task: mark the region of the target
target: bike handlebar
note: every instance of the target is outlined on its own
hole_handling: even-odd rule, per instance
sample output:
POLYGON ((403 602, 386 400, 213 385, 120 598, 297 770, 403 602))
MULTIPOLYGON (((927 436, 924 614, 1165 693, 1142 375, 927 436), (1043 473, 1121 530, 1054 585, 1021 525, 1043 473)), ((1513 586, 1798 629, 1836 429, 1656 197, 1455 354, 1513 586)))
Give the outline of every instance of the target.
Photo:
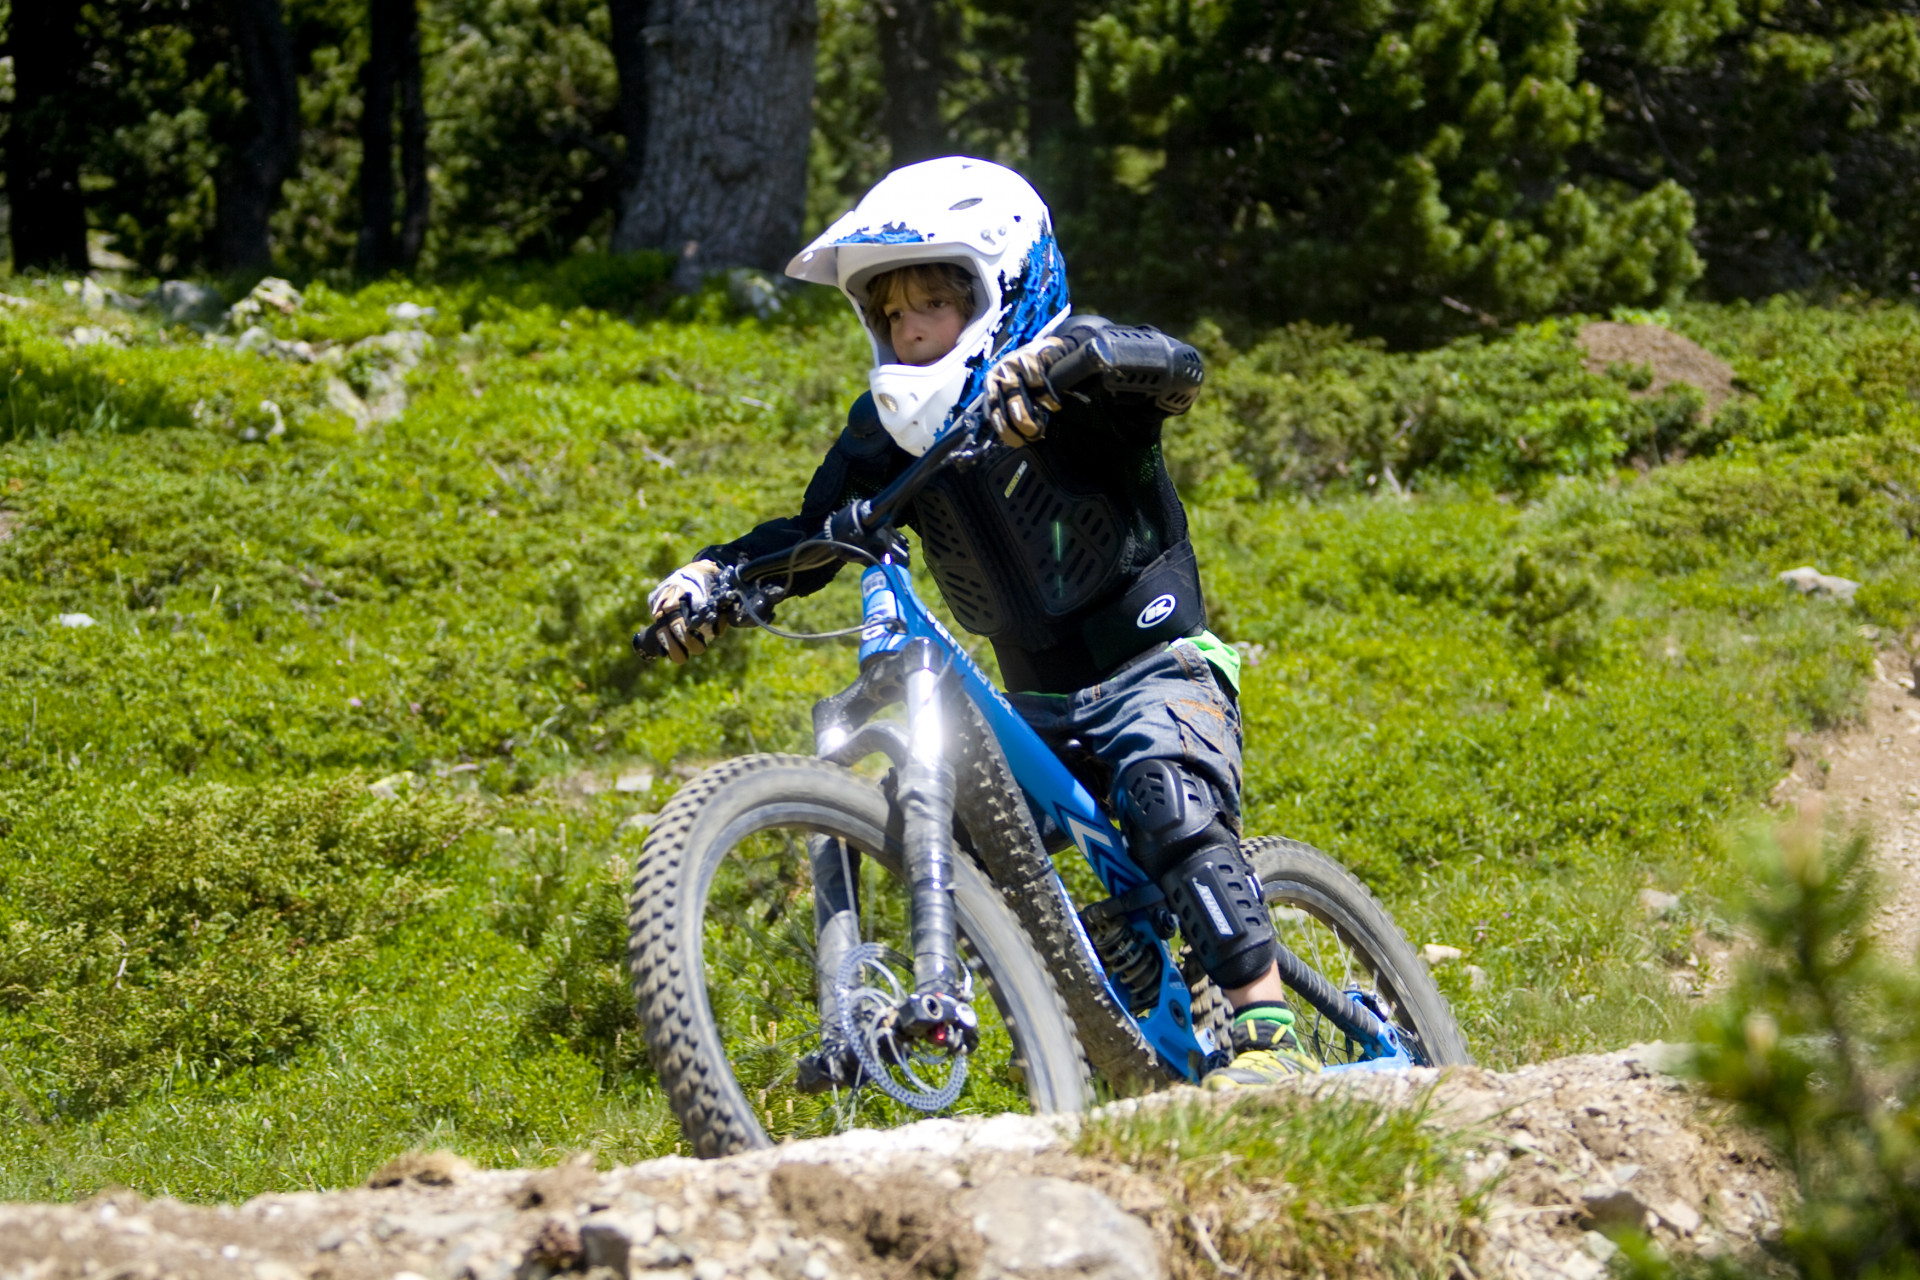
MULTIPOLYGON (((893 521, 936 474, 954 461, 971 462, 994 443, 987 428, 983 392, 921 457, 876 496, 846 504, 827 519, 824 538, 810 539, 792 548, 749 560, 736 568, 725 568, 708 610, 693 623, 725 616, 730 624, 754 623, 787 593, 782 588, 760 584, 850 559, 888 539, 893 521)), ((1063 357, 1048 372, 1049 389, 1058 395, 1113 367, 1102 343, 1087 340, 1063 357)), ((668 620, 657 620, 633 637, 634 651, 648 660, 668 656, 661 638, 668 620)))

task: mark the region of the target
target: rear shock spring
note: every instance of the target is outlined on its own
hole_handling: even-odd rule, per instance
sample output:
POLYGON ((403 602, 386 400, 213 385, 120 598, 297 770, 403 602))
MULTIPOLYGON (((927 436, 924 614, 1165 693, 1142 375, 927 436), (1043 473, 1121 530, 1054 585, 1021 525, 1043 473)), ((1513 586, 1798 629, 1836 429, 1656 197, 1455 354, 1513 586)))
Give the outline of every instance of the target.
POLYGON ((1123 920, 1109 919, 1088 924, 1088 936, 1115 985, 1128 996, 1129 1011, 1137 1014, 1151 1010, 1157 1002, 1160 986, 1161 959, 1157 951, 1123 920))

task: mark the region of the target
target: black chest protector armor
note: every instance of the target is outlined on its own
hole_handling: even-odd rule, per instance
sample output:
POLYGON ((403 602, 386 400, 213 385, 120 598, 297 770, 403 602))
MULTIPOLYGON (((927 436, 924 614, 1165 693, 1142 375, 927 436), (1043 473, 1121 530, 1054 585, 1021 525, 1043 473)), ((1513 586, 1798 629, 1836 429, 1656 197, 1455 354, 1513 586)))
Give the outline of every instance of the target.
POLYGON ((1009 688, 1061 693, 1091 685, 1149 646, 1204 628, 1204 607, 1184 514, 1161 457, 1158 437, 1164 417, 1190 407, 1202 375, 1198 352, 1155 331, 1081 320, 1068 331, 1101 345, 1107 370, 1051 417, 1045 437, 1023 448, 996 450, 970 471, 944 471, 916 498, 908 522, 919 535, 929 568, 960 625, 993 641, 1009 688))
MULTIPOLYGON (((1068 393, 1042 439, 1019 449, 996 448, 968 471, 943 471, 916 498, 902 520, 917 536, 925 561, 961 626, 992 641, 1008 689, 1064 693, 1094 685, 1150 646, 1203 629, 1205 612, 1184 513, 1160 454, 1164 419, 1191 407, 1203 375, 1197 351, 1156 331, 1075 317, 1060 332, 1093 344, 1102 372, 1068 393)), ((733 565, 818 535, 824 519, 850 499, 877 493, 913 461, 884 431, 870 396, 863 395, 850 411, 848 424, 809 484, 800 515, 770 520, 739 539, 704 549, 698 556, 733 565)), ((795 575, 796 595, 821 589, 838 569, 832 566, 795 575)))

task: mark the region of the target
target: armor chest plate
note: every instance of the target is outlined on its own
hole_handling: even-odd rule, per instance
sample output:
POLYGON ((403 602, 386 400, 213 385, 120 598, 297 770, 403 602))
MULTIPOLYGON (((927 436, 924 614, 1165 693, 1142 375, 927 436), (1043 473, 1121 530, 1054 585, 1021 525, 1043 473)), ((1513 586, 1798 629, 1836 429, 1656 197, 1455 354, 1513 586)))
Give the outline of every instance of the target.
POLYGON ((1058 642, 1060 623, 1100 600, 1117 583, 1128 532, 1115 502, 1103 493, 1077 491, 1060 483, 1040 450, 1031 447, 1008 451, 963 475, 947 475, 916 498, 915 522, 930 567, 958 621, 969 631, 1029 648, 1044 648, 1058 642))

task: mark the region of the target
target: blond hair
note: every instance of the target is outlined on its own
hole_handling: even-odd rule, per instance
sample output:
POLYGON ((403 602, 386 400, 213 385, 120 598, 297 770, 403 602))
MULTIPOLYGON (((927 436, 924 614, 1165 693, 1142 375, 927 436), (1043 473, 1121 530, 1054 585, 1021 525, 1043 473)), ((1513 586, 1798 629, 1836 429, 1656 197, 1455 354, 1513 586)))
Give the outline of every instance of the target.
POLYGON ((953 305, 961 312, 963 325, 972 319, 976 309, 972 272, 956 264, 945 262, 911 264, 879 274, 867 283, 867 300, 863 309, 868 326, 884 340, 891 338, 887 310, 898 298, 913 292, 930 301, 944 301, 953 305))

